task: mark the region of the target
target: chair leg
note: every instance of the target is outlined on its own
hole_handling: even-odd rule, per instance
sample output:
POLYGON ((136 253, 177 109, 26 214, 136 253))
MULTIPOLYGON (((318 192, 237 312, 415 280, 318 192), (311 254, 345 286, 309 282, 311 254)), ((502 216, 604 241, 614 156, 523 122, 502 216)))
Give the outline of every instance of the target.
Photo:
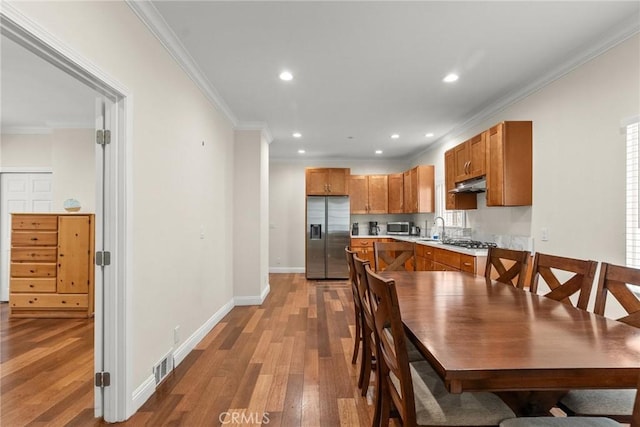
POLYGON ((354 346, 352 358, 351 364, 355 364, 357 360, 360 344, 362 338, 361 327, 361 315, 356 310, 355 317, 355 329, 354 346))
MULTIPOLYGON (((381 407, 382 401, 381 382, 380 380, 381 376, 380 367, 380 363, 376 363, 375 374, 374 399, 374 407, 373 426, 377 427, 380 426, 384 426, 381 422, 381 407)), ((388 419, 387 424, 385 427, 389 426, 388 425, 388 419)))
POLYGON ((362 396, 365 396, 369 386, 371 373, 372 369, 371 344, 370 339, 366 330, 363 330, 363 345, 361 369, 361 384, 359 384, 361 388, 361 392, 362 396))
MULTIPOLYGON (((380 377, 376 378, 378 385, 377 387, 379 390, 377 399, 378 401, 376 409, 378 411, 376 424, 376 414, 374 414, 374 425, 381 427, 388 427, 390 418, 391 409, 389 396, 387 394, 389 390, 385 390, 386 384, 383 383, 383 381, 377 381, 383 379, 380 377)), ((378 374, 380 371, 378 368, 378 374)))

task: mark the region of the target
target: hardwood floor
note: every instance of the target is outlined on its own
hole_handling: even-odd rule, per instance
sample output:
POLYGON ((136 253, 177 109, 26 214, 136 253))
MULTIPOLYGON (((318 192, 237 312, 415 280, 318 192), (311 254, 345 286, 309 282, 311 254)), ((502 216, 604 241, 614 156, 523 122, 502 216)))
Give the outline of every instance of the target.
MULTIPOLYGON (((204 426, 229 425, 310 426, 370 426, 372 414, 371 397, 362 398, 357 388, 356 365, 351 365, 352 336, 354 332, 352 295, 346 282, 307 282, 302 274, 278 274, 270 276, 271 292, 263 306, 236 307, 220 322, 159 387, 156 392, 131 419, 118 425, 133 426, 204 426)), ((92 398, 92 326, 90 321, 7 320, 6 304, 2 307, 1 426, 44 425, 51 426, 62 425, 85 426, 106 424, 93 419, 92 398), (90 341, 91 352, 86 348, 90 341)))

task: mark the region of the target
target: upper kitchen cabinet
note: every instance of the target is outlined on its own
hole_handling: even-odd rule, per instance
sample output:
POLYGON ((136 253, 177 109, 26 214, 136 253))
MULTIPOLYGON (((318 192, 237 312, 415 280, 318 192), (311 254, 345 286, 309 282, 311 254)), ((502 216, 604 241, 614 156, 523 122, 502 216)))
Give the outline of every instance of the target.
POLYGON ((397 173, 388 175, 388 213, 404 213, 404 177, 403 173, 397 173))
POLYGON ((497 124, 488 131, 487 150, 487 169, 486 173, 487 187, 486 196, 487 206, 523 206, 532 204, 532 121, 508 121, 497 124))
POLYGON ((430 213, 435 211, 435 177, 433 165, 420 165, 404 173, 403 181, 404 187, 404 213, 430 213))
POLYGON ((387 175, 352 175, 349 182, 351 211, 352 214, 386 214, 388 211, 388 179, 387 175))
POLYGON ((456 184, 456 147, 445 152, 445 189, 446 193, 445 198, 445 209, 450 210, 462 210, 477 209, 477 198, 475 193, 450 193, 449 191, 455 188, 456 184))
POLYGON ((487 131, 476 136, 453 148, 455 165, 455 182, 463 181, 485 175, 486 155, 486 145, 487 131))
POLYGON ((306 178, 306 195, 349 195, 349 184, 350 168, 306 168, 305 172, 306 178))

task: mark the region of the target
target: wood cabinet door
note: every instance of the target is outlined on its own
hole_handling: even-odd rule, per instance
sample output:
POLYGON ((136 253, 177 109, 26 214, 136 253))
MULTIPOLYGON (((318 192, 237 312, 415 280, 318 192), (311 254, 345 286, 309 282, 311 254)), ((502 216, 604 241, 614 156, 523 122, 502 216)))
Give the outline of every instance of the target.
POLYGON ((328 188, 328 194, 333 195, 349 195, 349 180, 350 170, 346 168, 333 168, 328 170, 327 180, 328 188))
POLYGON ((455 182, 465 181, 468 177, 468 170, 469 154, 468 145, 466 141, 460 144, 453 148, 455 161, 455 182))
POLYGON ((91 266, 91 255, 90 241, 91 237, 90 228, 90 220, 89 216, 71 215, 73 216, 60 216, 58 226, 58 256, 57 279, 57 289, 58 293, 72 293, 77 294, 84 293, 88 293, 89 289, 91 266))
POLYGON ((328 179, 329 173, 328 169, 322 168, 307 168, 305 172, 306 186, 306 195, 326 195, 328 188, 328 179))
POLYGON ((416 209, 415 212, 422 213, 430 213, 435 211, 435 169, 433 165, 422 165, 415 168, 416 172, 416 189, 414 193, 416 209))
POLYGON ((368 180, 366 175, 351 175, 349 187, 350 191, 350 204, 351 214, 364 214, 368 213, 368 180))
POLYGON ((449 193, 449 190, 455 189, 455 153, 453 149, 451 149, 445 152, 445 210, 452 210, 456 209, 455 204, 455 194, 449 193))
POLYGON ((411 204, 411 213, 416 213, 419 211, 418 192, 419 189, 418 184, 418 168, 414 166, 414 168, 410 170, 411 190, 411 194, 410 198, 411 204))
POLYGON ((486 201, 488 206, 500 206, 504 204, 504 167, 503 169, 504 159, 503 132, 503 122, 489 129, 488 142, 488 156, 486 176, 487 182, 486 201))
POLYGON ((368 178, 368 210, 370 214, 384 214, 388 213, 388 179, 387 175, 370 175, 368 178))
POLYGON ((469 165, 467 168, 468 178, 473 178, 485 175, 486 167, 486 137, 488 132, 486 131, 474 137, 468 141, 469 165))
POLYGON ((413 203, 411 182, 411 170, 403 172, 403 183, 404 213, 413 213, 413 203))
POLYGON ((392 174, 388 175, 388 213, 404 213, 404 180, 402 172, 397 174, 392 174))

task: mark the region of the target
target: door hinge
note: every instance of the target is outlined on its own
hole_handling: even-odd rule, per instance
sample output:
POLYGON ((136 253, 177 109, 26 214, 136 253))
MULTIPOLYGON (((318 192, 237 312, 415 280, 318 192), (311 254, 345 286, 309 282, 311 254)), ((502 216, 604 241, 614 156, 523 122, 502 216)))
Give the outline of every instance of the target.
POLYGON ((95 386, 98 387, 105 387, 110 386, 110 373, 108 372, 97 372, 95 375, 95 386))
POLYGON ((96 133, 96 143, 103 146, 110 143, 111 141, 111 134, 110 130, 97 130, 96 133))
POLYGON ((95 255, 95 261, 96 265, 101 266, 106 266, 110 265, 110 256, 111 256, 110 252, 106 251, 97 251, 95 255))

